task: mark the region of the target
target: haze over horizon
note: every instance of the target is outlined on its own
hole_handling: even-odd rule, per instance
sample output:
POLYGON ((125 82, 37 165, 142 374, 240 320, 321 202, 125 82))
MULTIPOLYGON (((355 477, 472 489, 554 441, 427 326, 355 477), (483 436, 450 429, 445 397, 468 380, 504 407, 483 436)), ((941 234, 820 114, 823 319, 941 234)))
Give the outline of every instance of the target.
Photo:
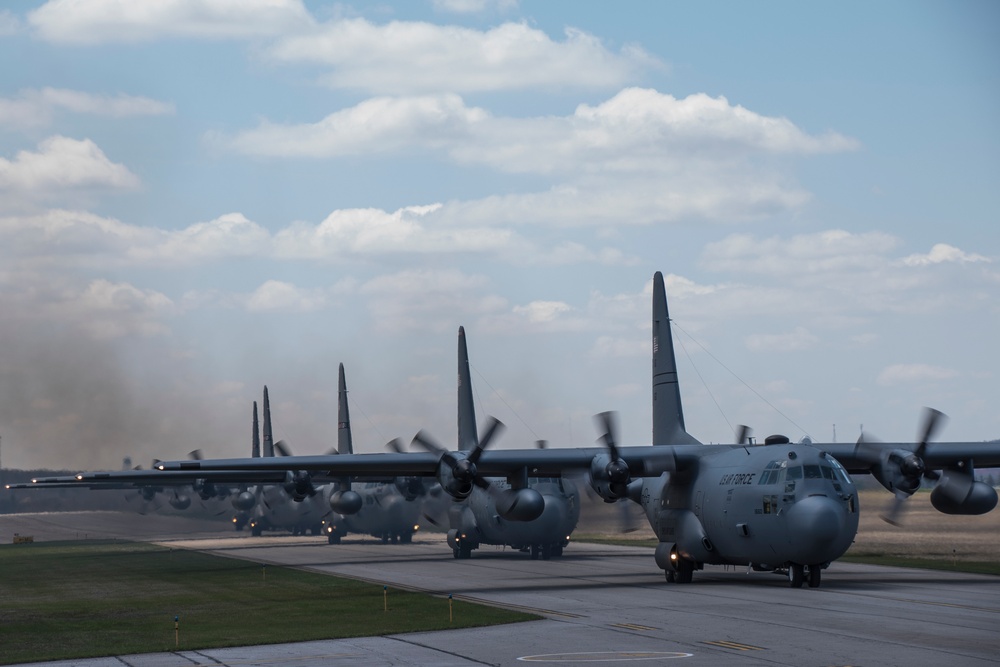
POLYGON ((126 455, 136 463, 181 458, 196 447, 212 458, 250 455, 251 402, 270 389, 275 434, 299 454, 322 454, 336 442, 337 364, 346 364, 356 451, 381 452, 385 441, 426 429, 445 445, 455 443, 456 329, 466 326, 480 422, 493 413, 509 427, 495 446, 591 446, 598 437, 592 415, 618 409, 624 445, 650 442, 650 279, 657 269, 666 276, 687 428, 703 442, 732 442, 737 424, 798 439, 854 441, 862 428, 887 441, 915 438, 925 404, 950 415, 938 439, 972 441, 1000 439, 997 385, 1000 297, 1000 5, 989 1, 848 3, 597 3, 479 0, 335 3, 292 0, 178 0, 123 4, 108 0, 33 0, 0 9, 0 52, 9 64, 0 74, 0 427, 4 468, 116 469, 126 455))

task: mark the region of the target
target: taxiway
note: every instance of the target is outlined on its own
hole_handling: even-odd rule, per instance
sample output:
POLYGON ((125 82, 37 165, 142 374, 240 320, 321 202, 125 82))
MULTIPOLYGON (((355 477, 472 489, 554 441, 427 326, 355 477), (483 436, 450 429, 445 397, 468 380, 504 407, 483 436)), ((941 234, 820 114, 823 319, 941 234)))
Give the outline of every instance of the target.
MULTIPOLYGON (((1000 650, 1000 578, 994 577, 836 563, 826 572, 820 589, 791 589, 780 576, 714 567, 698 573, 690 585, 666 584, 648 548, 570 544, 563 558, 543 562, 509 550, 480 549, 469 560, 454 560, 440 535, 423 535, 410 545, 384 545, 371 539, 349 538, 339 545, 328 545, 320 538, 261 537, 205 532, 181 538, 174 524, 159 531, 146 516, 139 537, 263 563, 288 565, 382 583, 390 587, 408 588, 533 611, 546 620, 497 627, 355 639, 144 655, 43 664, 53 665, 163 667, 199 665, 514 665, 530 662, 551 664, 626 663, 704 665, 905 665, 996 665, 1000 650)), ((127 531, 131 517, 87 515, 89 530, 108 534, 127 531)), ((0 538, 8 541, 8 517, 0 517, 0 538)), ((45 515, 46 530, 55 534, 52 516, 45 515)))

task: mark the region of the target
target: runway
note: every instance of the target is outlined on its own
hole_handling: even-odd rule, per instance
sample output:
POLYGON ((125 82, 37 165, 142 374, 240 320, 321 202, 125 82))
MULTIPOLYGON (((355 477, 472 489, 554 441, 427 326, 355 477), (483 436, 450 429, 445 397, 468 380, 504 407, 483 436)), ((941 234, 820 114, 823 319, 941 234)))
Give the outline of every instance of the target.
MULTIPOLYGON (((491 549, 476 551, 470 560, 454 560, 440 535, 422 536, 412 545, 386 545, 370 540, 348 538, 341 545, 329 546, 321 538, 251 537, 203 533, 195 539, 177 539, 176 525, 159 532, 146 523, 144 539, 167 540, 172 544, 270 564, 285 564, 382 583, 392 587, 404 587, 534 611, 546 620, 499 627, 384 637, 184 652, 42 664, 54 665, 164 667, 199 665, 484 665, 626 663, 704 665, 900 665, 991 665, 1000 660, 1000 578, 836 563, 826 571, 821 589, 791 589, 781 576, 712 567, 696 574, 692 585, 666 584, 648 548, 571 544, 561 559, 531 561, 525 554, 491 549)), ((126 528, 111 515, 86 519, 106 532, 126 528)), ((8 541, 6 517, 0 517, 0 537, 8 541)))

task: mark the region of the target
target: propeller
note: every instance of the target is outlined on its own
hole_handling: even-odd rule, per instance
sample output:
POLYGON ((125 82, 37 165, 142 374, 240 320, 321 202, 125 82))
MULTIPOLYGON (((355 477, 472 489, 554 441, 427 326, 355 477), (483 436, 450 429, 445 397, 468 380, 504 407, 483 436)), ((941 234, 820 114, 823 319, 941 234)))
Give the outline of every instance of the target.
POLYGON ((617 413, 606 411, 595 416, 595 420, 602 433, 599 439, 607 450, 608 454, 595 457, 591 465, 591 483, 606 502, 614 502, 619 499, 626 497, 628 492, 628 484, 631 479, 631 474, 628 464, 621 457, 616 443, 617 437, 617 413))
POLYGON ((891 525, 898 526, 902 525, 902 516, 906 506, 905 501, 919 488, 921 477, 937 482, 940 478, 940 474, 935 471, 926 469, 923 459, 929 441, 947 417, 941 412, 932 408, 925 408, 923 422, 917 447, 912 456, 904 456, 900 462, 900 472, 908 480, 914 480, 913 488, 908 492, 896 489, 895 496, 887 512, 880 517, 891 525))
MULTIPOLYGON (((505 427, 503 423, 491 415, 483 437, 478 439, 473 449, 464 456, 448 451, 423 431, 418 432, 411 443, 440 456, 438 479, 441 486, 454 500, 463 500, 471 494, 475 485, 490 494, 499 515, 505 519, 515 521, 530 521, 539 517, 544 510, 544 499, 538 491, 529 487, 501 489, 480 475, 477 466, 482 454, 505 427)), ((430 517, 427 517, 435 525, 439 524, 430 517)))
POLYGON ((906 500, 919 489, 923 478, 937 483, 941 477, 940 473, 926 468, 924 457, 928 443, 947 418, 941 411, 925 407, 922 426, 919 431, 917 446, 914 450, 878 448, 874 446, 875 441, 863 432, 855 447, 855 456, 873 466, 872 473, 881 484, 896 496, 886 511, 880 516, 884 521, 896 526, 901 525, 906 500))

